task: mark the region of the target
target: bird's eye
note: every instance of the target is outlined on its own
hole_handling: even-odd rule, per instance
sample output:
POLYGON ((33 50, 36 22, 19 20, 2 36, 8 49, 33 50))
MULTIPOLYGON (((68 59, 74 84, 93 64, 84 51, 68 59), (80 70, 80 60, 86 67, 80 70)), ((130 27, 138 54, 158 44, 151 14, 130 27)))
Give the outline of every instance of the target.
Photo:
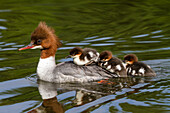
POLYGON ((41 44, 42 41, 39 39, 38 41, 37 39, 37 44, 41 44))

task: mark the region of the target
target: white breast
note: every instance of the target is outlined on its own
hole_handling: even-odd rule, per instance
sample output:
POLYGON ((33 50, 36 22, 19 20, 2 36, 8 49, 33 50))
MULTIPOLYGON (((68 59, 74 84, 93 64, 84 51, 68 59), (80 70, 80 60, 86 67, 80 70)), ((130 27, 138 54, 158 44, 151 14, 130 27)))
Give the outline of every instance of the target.
POLYGON ((78 65, 84 65, 90 61, 87 59, 87 58, 86 56, 84 60, 80 60, 80 59, 81 58, 77 57, 73 59, 73 62, 78 65))
POLYGON ((51 80, 53 76, 53 71, 56 66, 55 59, 55 57, 51 56, 50 57, 43 59, 40 58, 39 61, 37 68, 37 72, 38 76, 41 80, 50 81, 51 81, 51 80))

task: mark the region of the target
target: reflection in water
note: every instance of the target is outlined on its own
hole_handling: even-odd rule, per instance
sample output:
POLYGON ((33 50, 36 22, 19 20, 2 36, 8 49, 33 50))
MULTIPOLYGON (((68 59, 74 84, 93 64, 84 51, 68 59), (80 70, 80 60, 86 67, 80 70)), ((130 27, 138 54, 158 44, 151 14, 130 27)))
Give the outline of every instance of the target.
POLYGON ((41 102, 42 100, 37 90, 37 86, 28 83, 31 81, 25 79, 25 76, 29 76, 36 72, 35 68, 39 57, 39 51, 26 51, 22 52, 15 51, 19 48, 30 42, 30 34, 40 21, 44 21, 55 29, 57 34, 62 41, 63 45, 56 54, 57 62, 63 62, 69 60, 64 58, 68 55, 68 51, 76 46, 84 47, 90 47, 94 48, 99 52, 106 50, 109 50, 113 52, 114 56, 121 58, 126 54, 131 53, 137 54, 140 60, 151 66, 156 72, 159 78, 155 78, 148 81, 143 78, 129 78, 123 82, 116 80, 112 80, 107 84, 99 84, 95 83, 89 84, 55 84, 54 87, 55 92, 51 93, 51 98, 58 91, 57 99, 63 106, 65 111, 68 112, 79 110, 79 111, 106 112, 148 112, 152 113, 157 112, 168 112, 170 103, 169 96, 169 91, 170 59, 169 55, 170 31, 169 15, 170 5, 170 0, 159 0, 124 1, 110 0, 106 1, 102 0, 94 1, 90 0, 82 1, 56 0, 22 1, 18 2, 17 0, 0 0, 0 112, 7 113, 11 112, 16 113, 29 111, 35 108, 39 105, 42 106, 41 102))
POLYGON ((42 105, 41 103, 41 107, 40 105, 39 107, 34 109, 34 110, 29 111, 28 113, 64 113, 63 107, 62 106, 58 101, 56 97, 55 97, 48 99, 44 99, 42 105))
POLYGON ((127 96, 138 92, 139 90, 151 85, 150 83, 144 83, 151 79, 150 78, 146 79, 142 78, 134 78, 128 77, 130 78, 118 78, 111 80, 109 80, 104 83, 100 84, 96 82, 91 83, 87 83, 79 84, 81 83, 76 83, 68 84, 70 83, 64 84, 59 84, 46 82, 38 80, 38 89, 41 96, 43 100, 42 104, 38 107, 28 112, 29 113, 33 113, 37 112, 38 113, 42 112, 53 113, 61 113, 63 112, 76 113, 85 111, 92 107, 98 108, 101 104, 110 102, 119 99, 123 98, 127 96), (66 92, 70 92, 70 90, 72 94, 70 94, 63 96, 63 98, 59 95, 57 96, 57 91, 62 95, 66 92), (63 104, 62 101, 64 100, 67 99, 67 103, 63 104), (71 106, 74 108, 69 109, 68 110, 67 106, 71 106), (73 95, 74 97, 75 98, 69 100, 73 95), (60 98, 58 103, 57 97, 61 98, 61 100, 60 98), (72 92, 74 89, 77 93, 72 92))
POLYGON ((57 97, 57 92, 55 84, 51 83, 43 82, 44 81, 39 81, 38 85, 38 89, 41 96, 43 100, 42 104, 38 107, 28 112, 29 113, 64 113, 64 110, 62 106, 58 101, 56 95, 57 97))

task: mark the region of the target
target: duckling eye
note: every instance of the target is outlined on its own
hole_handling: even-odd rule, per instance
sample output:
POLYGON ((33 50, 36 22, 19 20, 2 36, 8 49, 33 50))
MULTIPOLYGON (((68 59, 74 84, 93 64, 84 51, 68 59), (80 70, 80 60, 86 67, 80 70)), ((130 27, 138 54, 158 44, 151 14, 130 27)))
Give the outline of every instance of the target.
POLYGON ((41 44, 42 41, 39 39, 38 41, 37 39, 37 44, 41 44))

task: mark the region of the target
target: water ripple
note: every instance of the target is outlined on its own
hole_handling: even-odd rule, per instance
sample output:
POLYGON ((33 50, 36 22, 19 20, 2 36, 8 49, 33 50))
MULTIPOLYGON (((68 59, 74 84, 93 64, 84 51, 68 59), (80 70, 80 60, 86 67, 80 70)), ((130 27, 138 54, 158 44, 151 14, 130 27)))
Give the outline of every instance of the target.
POLYGON ((117 113, 122 112, 120 113, 124 112, 121 106, 119 105, 122 103, 126 103, 137 106, 146 106, 146 107, 151 105, 145 103, 145 102, 138 101, 131 99, 127 99, 127 97, 113 101, 110 102, 106 104, 101 106, 93 111, 91 112, 94 113, 109 113, 110 111, 109 112, 110 107, 114 106, 114 109, 118 110, 119 112, 117 113))
POLYGON ((17 43, 7 43, 4 45, 0 45, 0 47, 4 47, 14 45, 17 43))
POLYGON ((0 42, 0 44, 4 44, 6 42, 0 42))
POLYGON ((6 30, 7 28, 3 26, 0 26, 1 31, 2 30, 6 30))
POLYGON ((89 45, 91 43, 66 43, 68 44, 64 44, 67 45, 89 45))
POLYGON ((158 30, 150 33, 154 34, 159 33, 163 31, 164 30, 158 30))
POLYGON ((0 48, 0 51, 5 51, 14 50, 18 50, 18 48, 3 48, 5 49, 0 48))
POLYGON ((58 101, 61 101, 68 98, 73 97, 76 95, 76 91, 68 91, 70 92, 63 93, 59 95, 57 95, 58 101))
POLYGON ((165 36, 163 35, 160 35, 156 36, 152 36, 149 38, 160 38, 165 36))
POLYGON ((62 47, 58 48, 58 50, 64 50, 73 49, 75 47, 62 47))
POLYGON ((1 106, 1 110, 0 108, 1 112, 3 109, 3 113, 11 113, 9 112, 14 111, 14 113, 20 113, 24 111, 26 107, 27 108, 29 106, 34 107, 38 101, 23 101, 25 102, 21 102, 11 105, 1 106))
POLYGON ((12 67, 2 67, 4 68, 0 68, 0 71, 6 71, 4 70, 15 69, 12 67))
POLYGON ((166 50, 170 50, 170 47, 165 47, 167 48, 162 48, 154 49, 139 51, 141 50, 129 51, 121 51, 124 53, 139 53, 146 52, 155 51, 166 50))
POLYGON ((10 12, 12 11, 7 9, 5 10, 0 10, 0 12, 10 12))
POLYGON ((136 41, 136 43, 158 43, 162 41, 160 41, 136 41))
POLYGON ((5 92, 6 90, 10 90, 19 88, 32 86, 34 84, 29 83, 31 82, 27 80, 24 78, 20 78, 22 79, 17 79, 11 80, 0 82, 0 92, 5 92))
POLYGON ((143 34, 139 35, 133 36, 130 38, 139 38, 149 36, 149 34, 143 34))
POLYGON ((126 40, 107 40, 109 41, 104 41, 107 42, 126 42, 126 40))
POLYGON ((15 45, 11 46, 16 48, 17 47, 23 47, 25 45, 15 45))
POLYGON ((95 36, 91 37, 85 38, 86 40, 93 39, 98 37, 100 36, 95 36))
POLYGON ((8 59, 6 58, 0 58, 0 61, 8 59))
POLYGON ((14 50, 17 50, 19 46, 20 47, 25 46, 23 45, 16 45, 16 43, 10 43, 0 42, 1 46, 0 44, 0 51, 14 50), (9 45, 9 48, 5 48, 3 47, 8 47, 9 45), (3 44, 3 45, 2 46, 2 44, 3 44), (1 48, 2 47, 4 48, 1 48))
POLYGON ((57 62, 61 62, 72 61, 74 59, 70 58, 64 59, 66 58, 58 60, 57 61, 57 62))
POLYGON ((99 44, 91 44, 91 46, 104 46, 115 45, 115 43, 103 43, 99 44))
POLYGON ((102 37, 104 38, 99 38, 91 40, 83 41, 80 42, 93 42, 105 40, 112 39, 114 37, 102 37))
POLYGON ((0 22, 6 22, 8 20, 4 19, 0 19, 0 22))
POLYGON ((115 99, 116 95, 107 95, 109 96, 102 97, 96 100, 81 106, 72 108, 66 111, 66 113, 75 113, 78 112, 76 113, 84 111, 89 108, 95 106, 95 105, 103 103, 112 99, 115 99))

